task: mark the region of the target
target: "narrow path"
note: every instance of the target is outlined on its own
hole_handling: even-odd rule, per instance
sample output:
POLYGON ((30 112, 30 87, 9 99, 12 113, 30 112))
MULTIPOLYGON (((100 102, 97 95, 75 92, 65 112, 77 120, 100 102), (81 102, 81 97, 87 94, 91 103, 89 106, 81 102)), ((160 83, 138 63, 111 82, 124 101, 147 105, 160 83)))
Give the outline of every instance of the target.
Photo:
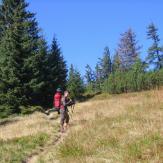
MULTIPOLYGON (((60 133, 59 130, 57 134, 56 132, 56 134, 52 139, 51 137, 51 142, 48 143, 38 149, 30 155, 23 161, 21 162, 24 163, 37 163, 40 157, 40 156, 44 156, 44 154, 46 154, 53 148, 55 148, 56 149, 59 144, 64 141, 64 140, 68 135, 71 131, 72 130, 76 129, 76 127, 77 129, 80 122, 80 119, 76 119, 76 117, 74 120, 75 113, 73 116, 71 112, 70 114, 70 125, 68 129, 65 133, 60 133)), ((58 118, 54 120, 56 121, 54 122, 59 123, 58 120, 59 116, 58 118)), ((58 162, 58 160, 55 161, 58 162)))
POLYGON ((50 149, 52 148, 50 147, 54 147, 58 145, 62 141, 65 136, 65 134, 63 134, 59 133, 58 135, 51 144, 49 144, 46 146, 42 148, 38 151, 36 153, 30 154, 32 155, 28 157, 23 163, 36 163, 40 155, 42 155, 48 151, 50 149))
MULTIPOLYGON (((54 137, 52 142, 48 144, 47 144, 41 148, 37 151, 33 153, 24 160, 23 159, 22 163, 37 163, 37 162, 39 158, 39 156, 44 155, 44 153, 46 154, 50 149, 58 146, 64 139, 67 135, 68 135, 69 131, 68 129, 65 133, 62 133, 58 132, 58 135, 55 137, 54 137)), ((72 124, 72 121, 71 122, 72 124)))

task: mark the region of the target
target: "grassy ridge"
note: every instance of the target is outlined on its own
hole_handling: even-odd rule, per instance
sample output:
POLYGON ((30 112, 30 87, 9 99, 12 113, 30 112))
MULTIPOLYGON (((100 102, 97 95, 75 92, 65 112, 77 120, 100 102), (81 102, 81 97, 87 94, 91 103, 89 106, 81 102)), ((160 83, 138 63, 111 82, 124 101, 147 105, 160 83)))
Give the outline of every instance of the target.
POLYGON ((90 101, 78 104, 75 109, 75 113, 71 118, 71 122, 69 131, 61 142, 57 146, 52 143, 58 135, 59 120, 49 121, 45 115, 38 113, 28 116, 21 117, 5 121, 0 124, 0 154, 1 162, 20 162, 32 153, 43 147, 45 150, 38 155, 33 162, 40 163, 49 163, 57 161, 64 163, 83 163, 88 162, 99 163, 104 162, 123 163, 134 163, 138 162, 149 163, 157 162, 159 163, 163 162, 163 104, 163 90, 157 91, 150 91, 138 93, 132 93, 112 96, 104 94, 96 96, 90 101))
POLYGON ((73 121, 70 133, 59 146, 57 149, 53 149, 47 152, 48 153, 40 158, 41 162, 52 162, 57 160, 64 163, 69 163, 100 162, 116 162, 120 163, 135 162, 145 162, 143 163, 152 162, 163 162, 163 116, 163 91, 150 91, 148 92, 127 94, 115 96, 112 97, 103 95, 99 98, 100 100, 95 99, 85 103, 78 105, 76 109, 76 114, 73 118, 73 121))

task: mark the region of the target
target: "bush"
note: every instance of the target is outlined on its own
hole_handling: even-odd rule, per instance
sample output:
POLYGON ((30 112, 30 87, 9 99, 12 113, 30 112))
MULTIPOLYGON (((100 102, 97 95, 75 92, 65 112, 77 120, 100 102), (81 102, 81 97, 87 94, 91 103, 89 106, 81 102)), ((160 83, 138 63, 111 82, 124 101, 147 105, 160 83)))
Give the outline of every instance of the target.
POLYGON ((123 93, 139 91, 146 90, 154 89, 158 88, 159 89, 163 84, 163 69, 162 69, 158 71, 153 71, 145 72, 144 69, 139 67, 141 65, 135 65, 131 70, 124 72, 120 71, 116 71, 116 72, 110 74, 109 78, 106 80, 105 80, 103 88, 103 92, 108 92, 112 94, 116 94, 123 93))
POLYGON ((5 105, 0 105, 0 118, 6 118, 12 114, 12 110, 11 106, 5 105))

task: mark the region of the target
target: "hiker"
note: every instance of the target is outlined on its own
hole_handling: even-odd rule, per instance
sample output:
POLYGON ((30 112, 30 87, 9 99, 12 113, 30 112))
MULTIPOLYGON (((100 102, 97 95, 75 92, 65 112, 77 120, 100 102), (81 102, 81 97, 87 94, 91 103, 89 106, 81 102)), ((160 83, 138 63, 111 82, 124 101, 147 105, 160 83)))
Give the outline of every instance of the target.
POLYGON ((56 91, 56 93, 54 95, 53 104, 53 108, 46 111, 45 113, 48 115, 51 113, 49 112, 58 112, 59 115, 60 113, 61 100, 62 96, 62 91, 59 87, 56 91))
POLYGON ((69 122, 68 105, 69 106, 75 105, 74 104, 74 103, 69 97, 69 92, 67 91, 65 91, 63 97, 62 95, 61 104, 60 110, 61 122, 60 120, 61 126, 61 132, 63 132, 68 128, 69 122), (65 129, 64 127, 65 124, 65 129))

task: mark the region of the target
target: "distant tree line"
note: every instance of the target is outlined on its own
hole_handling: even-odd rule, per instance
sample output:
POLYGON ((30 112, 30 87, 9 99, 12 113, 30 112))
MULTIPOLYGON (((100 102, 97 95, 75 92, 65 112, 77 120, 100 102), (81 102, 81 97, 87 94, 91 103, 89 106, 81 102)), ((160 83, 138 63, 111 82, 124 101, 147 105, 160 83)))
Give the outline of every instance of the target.
POLYGON ((28 3, 24 0, 2 0, 2 4, 0 6, 0 117, 5 117, 10 115, 24 112, 28 108, 32 106, 52 107, 53 96, 56 89, 59 87, 63 90, 68 89, 72 98, 80 99, 84 92, 91 93, 101 92, 118 93, 146 90, 160 87, 163 83, 163 49, 161 45, 157 29, 154 24, 149 25, 147 34, 148 38, 154 43, 149 48, 147 57, 145 61, 141 61, 140 54, 141 46, 138 46, 135 33, 130 29, 126 32, 122 34, 118 47, 113 58, 108 47, 105 48, 103 57, 99 59, 94 69, 94 70, 88 65, 86 66, 85 81, 78 70, 78 69, 71 65, 68 72, 68 68, 60 47, 56 38, 54 37, 50 47, 47 43, 42 34, 34 14, 28 10, 28 3))
POLYGON ((152 44, 148 50, 146 59, 143 61, 140 56, 141 50, 141 46, 138 45, 138 41, 136 39, 136 34, 130 29, 121 35, 121 38, 116 51, 112 58, 108 47, 105 47, 103 57, 99 59, 94 71, 88 64, 86 67, 85 80, 86 78, 86 92, 89 93, 103 92, 107 92, 115 94, 116 93, 120 93, 138 91, 147 90, 151 89, 158 88, 163 85, 163 46, 160 45, 160 39, 158 34, 158 30, 152 22, 147 29, 147 39, 151 40, 152 44))

